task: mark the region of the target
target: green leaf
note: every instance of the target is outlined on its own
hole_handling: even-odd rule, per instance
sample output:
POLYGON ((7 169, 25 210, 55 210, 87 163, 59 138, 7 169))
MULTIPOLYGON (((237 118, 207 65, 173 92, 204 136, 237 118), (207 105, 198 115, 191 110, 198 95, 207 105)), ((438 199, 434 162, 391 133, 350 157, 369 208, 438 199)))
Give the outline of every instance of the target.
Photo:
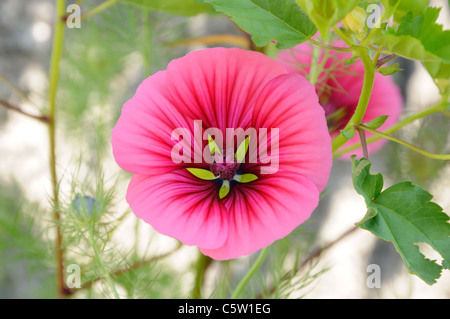
POLYGON ((297 4, 295 0, 203 0, 204 2, 209 3, 218 11, 230 16, 235 23, 244 30, 252 35, 252 40, 256 45, 261 47, 266 45, 275 39, 278 48, 283 49, 292 47, 306 40, 316 33, 316 28, 302 9, 297 4))
POLYGON ((375 217, 378 212, 377 210, 372 207, 369 207, 365 215, 361 221, 356 224, 357 226, 361 226, 363 224, 367 221, 375 217))
POLYGON ((210 171, 205 169, 195 168, 187 168, 188 171, 193 175, 203 180, 214 180, 218 178, 220 177, 218 175, 217 177, 210 171))
POLYGON ((344 65, 350 65, 356 62, 357 59, 361 57, 360 56, 357 52, 353 52, 351 57, 348 59, 344 60, 344 65))
POLYGON ((249 142, 250 137, 248 136, 239 146, 235 154, 235 157, 239 163, 242 163, 248 150, 249 142))
POLYGON ((246 174, 239 175, 237 174, 233 177, 233 181, 234 180, 240 183, 248 183, 256 180, 259 178, 254 174, 250 173, 246 173, 246 174))
POLYGON ((436 20, 439 14, 440 8, 428 7, 423 14, 416 16, 411 12, 404 16, 397 29, 390 28, 380 34, 374 39, 375 43, 382 45, 391 52, 410 59, 428 61, 441 61, 450 62, 450 30, 443 30, 442 25, 436 24, 436 20))
POLYGON ((422 280, 431 285, 439 278, 443 267, 450 268, 450 231, 449 216, 443 212, 441 207, 431 201, 432 195, 420 187, 409 182, 398 183, 382 191, 383 181, 381 174, 374 175, 370 174, 371 163, 366 159, 357 160, 352 155, 353 183, 356 191, 364 197, 368 210, 366 215, 358 226, 371 232, 375 235, 385 240, 393 243, 396 249, 401 256, 405 265, 409 271, 419 276, 422 280), (426 258, 419 250, 418 243, 425 243, 429 245, 443 257, 443 266, 438 264, 434 261, 426 258))
POLYGON ((371 164, 369 160, 365 159, 355 160, 355 156, 352 156, 352 177, 354 186, 357 192, 363 196, 368 207, 369 208, 373 206, 372 199, 376 197, 381 193, 383 185, 383 176, 379 173, 375 175, 370 174, 369 172, 371 164))
POLYGON ((122 1, 127 2, 142 6, 151 9, 159 10, 168 12, 179 15, 190 16, 196 15, 202 13, 213 12, 212 8, 208 5, 195 0, 124 0, 122 1))
POLYGON ((433 79, 450 79, 450 63, 447 63, 439 61, 440 62, 425 62, 423 63, 425 67, 433 79))
POLYGON ((394 21, 399 22, 406 14, 410 12, 414 14, 415 16, 423 13, 429 4, 429 0, 380 0, 380 1, 384 8, 386 12, 384 14, 384 18, 387 19, 394 13, 394 21))
POLYGON ((397 72, 404 70, 399 67, 399 63, 394 63, 385 67, 381 67, 377 68, 377 71, 381 74, 385 76, 388 75, 392 75, 397 72))
POLYGON ((439 90, 444 91, 448 90, 450 87, 450 63, 446 63, 441 61, 437 62, 423 62, 424 65, 427 70, 433 79, 434 79, 435 83, 439 89, 439 90))
POLYGON ((219 195, 220 199, 222 199, 228 195, 230 190, 230 184, 228 180, 223 180, 223 182, 221 188, 219 190, 219 195))
POLYGON ((395 12, 401 1, 399 0, 380 0, 380 2, 384 8, 384 10, 383 14, 385 19, 387 19, 395 12))
POLYGON ((328 40, 329 32, 331 27, 335 25, 343 19, 348 13, 354 9, 359 2, 358 0, 297 0, 297 4, 305 10, 308 15, 313 21, 319 30, 322 37, 326 41, 328 40))
POLYGON ((383 115, 379 116, 367 123, 364 123, 365 126, 370 128, 373 129, 377 129, 382 126, 387 119, 389 117, 386 115, 383 115))

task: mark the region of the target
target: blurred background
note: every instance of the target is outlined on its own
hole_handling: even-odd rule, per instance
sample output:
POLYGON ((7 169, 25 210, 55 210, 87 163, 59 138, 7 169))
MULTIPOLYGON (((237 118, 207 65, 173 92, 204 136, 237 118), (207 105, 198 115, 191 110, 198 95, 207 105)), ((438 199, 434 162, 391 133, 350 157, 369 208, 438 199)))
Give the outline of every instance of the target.
MULTIPOLYGON (((62 56, 57 104, 57 165, 67 264, 81 264, 82 283, 93 281, 92 287, 73 293, 74 298, 110 298, 111 294, 104 280, 97 280, 100 273, 99 265, 92 261, 93 253, 82 234, 82 227, 74 216, 77 197, 94 198, 102 207, 101 225, 104 231, 96 240, 103 243, 101 254, 107 268, 112 272, 129 269, 117 275, 117 288, 122 298, 188 298, 195 280, 193 265, 198 255, 196 247, 179 247, 176 241, 153 231, 152 227, 137 220, 127 207, 125 195, 130 176, 116 165, 111 153, 110 134, 125 101, 131 97, 139 83, 146 77, 166 67, 169 61, 206 45, 186 40, 209 35, 226 34, 243 35, 224 15, 201 14, 193 17, 183 17, 119 2, 98 14, 82 21, 80 28, 66 29, 62 56)), ((55 298, 54 231, 51 214, 48 131, 45 124, 0 106, 0 298, 55 298)), ((359 229, 350 233, 301 270, 289 286, 274 297, 284 298, 450 298, 450 273, 445 270, 436 284, 429 286, 407 271, 392 245, 376 238, 366 231, 359 229), (368 268, 372 264, 380 265, 381 288, 369 288, 367 284, 368 268)), ((54 17, 54 0, 0 0, 0 100, 7 101, 30 114, 40 114, 47 109, 48 75, 54 17)), ((286 238, 276 243, 263 272, 278 277, 317 249, 346 233, 365 213, 365 203, 352 187, 350 161, 335 160, 327 191, 311 219, 286 238)), ((373 171, 383 172, 386 187, 398 181, 409 180, 427 189, 445 212, 450 212, 450 166, 447 162, 429 159, 393 143, 389 143, 372 157, 373 171)), ((402 90, 405 102, 404 116, 436 104, 439 100, 438 91, 425 69, 417 62, 399 60, 404 71, 396 73, 395 80, 402 90)), ((450 153, 449 118, 441 114, 436 114, 413 123, 396 133, 397 136, 434 153, 450 153)), ((226 297, 229 290, 243 275, 255 256, 247 256, 232 262, 213 262, 205 274, 204 297, 226 297)), ((450 27, 448 1, 430 1, 431 5, 443 7, 439 20, 446 28, 450 27)), ((250 288, 257 292, 273 284, 261 275, 250 288)), ((103 1, 85 0, 80 3, 84 13, 103 1)), ((420 246, 421 251, 430 259, 442 260, 429 247, 420 246)))

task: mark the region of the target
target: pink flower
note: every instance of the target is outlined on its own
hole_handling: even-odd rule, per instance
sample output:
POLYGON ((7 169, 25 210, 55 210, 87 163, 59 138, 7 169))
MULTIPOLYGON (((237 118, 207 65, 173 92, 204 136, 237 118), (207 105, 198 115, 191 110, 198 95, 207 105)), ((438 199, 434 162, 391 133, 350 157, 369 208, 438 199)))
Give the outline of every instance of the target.
MULTIPOLYGON (((326 185, 331 167, 331 147, 324 114, 312 85, 301 76, 287 73, 283 66, 260 53, 234 48, 212 48, 193 52, 170 63, 166 69, 147 78, 138 88, 136 93, 124 106, 120 117, 112 133, 113 152, 118 165, 133 174, 127 193, 127 200, 134 213, 161 233, 176 238, 185 244, 198 246, 203 253, 215 259, 230 259, 250 254, 285 236, 307 219, 318 204, 319 195, 326 185), (240 152, 242 143, 230 147, 224 138, 208 136, 212 127, 224 133, 230 128, 255 129, 259 136, 250 137, 248 151, 240 152), (215 161, 209 163, 205 157, 212 150, 215 161), (247 158, 242 162, 237 159, 239 153, 247 158), (250 162, 250 158, 256 155, 257 161, 250 162), (264 152, 265 141, 269 152, 264 152)), ((242 141, 245 135, 238 133, 236 138, 242 141)))
MULTIPOLYGON (((320 49, 318 63, 324 63, 323 71, 319 74, 315 87, 321 104, 325 110, 330 134, 333 138, 344 128, 356 109, 363 84, 364 68, 360 58, 352 64, 344 65, 344 61, 351 57, 351 53, 320 49)), ((389 116, 385 123, 378 129, 381 130, 388 128, 397 122, 401 114, 403 102, 400 91, 390 76, 386 76, 376 73, 371 97, 363 121, 367 123, 377 117, 383 115, 389 116)), ((280 51, 277 60, 285 66, 289 73, 298 73, 308 78, 312 61, 312 44, 304 43, 290 49, 280 51)), ((369 154, 379 150, 387 140, 379 140, 368 145, 369 154)), ((363 151, 359 148, 344 155, 347 157, 354 153, 360 158, 363 151)), ((350 139, 345 146, 349 146, 360 141, 356 133, 354 138, 350 139)), ((334 46, 342 47, 346 45, 342 42, 335 42, 334 46)), ((374 134, 366 132, 366 138, 374 134)))

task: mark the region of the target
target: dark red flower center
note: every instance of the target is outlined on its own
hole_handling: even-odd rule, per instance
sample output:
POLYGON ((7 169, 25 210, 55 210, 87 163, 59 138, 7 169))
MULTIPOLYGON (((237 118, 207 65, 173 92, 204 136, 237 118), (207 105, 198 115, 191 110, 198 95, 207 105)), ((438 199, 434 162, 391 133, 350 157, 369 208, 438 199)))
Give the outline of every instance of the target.
POLYGON ((240 167, 240 163, 236 161, 231 162, 227 162, 224 157, 224 159, 222 163, 220 163, 214 162, 210 164, 210 171, 216 176, 220 176, 221 179, 231 181, 240 167))

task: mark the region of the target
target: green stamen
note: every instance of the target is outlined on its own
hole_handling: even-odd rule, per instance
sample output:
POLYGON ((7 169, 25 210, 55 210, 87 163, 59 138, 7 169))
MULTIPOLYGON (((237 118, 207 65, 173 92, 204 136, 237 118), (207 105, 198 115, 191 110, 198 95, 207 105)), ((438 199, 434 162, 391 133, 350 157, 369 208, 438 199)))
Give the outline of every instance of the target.
POLYGON ((187 168, 188 171, 195 176, 203 180, 214 180, 218 178, 220 177, 218 176, 214 176, 214 174, 209 170, 197 168, 187 168))
POLYGON ((238 162, 241 163, 242 163, 248 150, 249 142, 250 137, 248 135, 247 137, 239 146, 236 151, 235 156, 238 162))
MULTIPOLYGON (((222 184, 219 190, 219 194, 220 200, 224 198, 229 194, 231 186, 230 181, 232 174, 234 174, 232 180, 241 183, 248 183, 256 180, 259 178, 254 174, 250 173, 242 174, 236 174, 239 164, 233 164, 238 166, 230 168, 225 165, 229 165, 231 163, 217 164, 212 163, 215 165, 224 165, 229 171, 223 171, 224 167, 219 167, 219 175, 214 175, 213 171, 217 171, 213 169, 210 170, 198 168, 186 168, 190 173, 196 177, 203 180, 213 180, 220 179, 222 180, 222 184), (226 174, 222 175, 225 172, 226 174)), ((248 136, 239 146, 235 154, 235 157, 238 163, 242 163, 245 159, 246 154, 248 150, 250 137, 248 136)), ((222 153, 216 142, 214 140, 211 135, 208 135, 208 144, 211 154, 212 155, 216 154, 222 156, 222 153)))
POLYGON ((228 180, 223 180, 223 183, 220 189, 219 190, 219 195, 220 199, 222 199, 226 196, 227 196, 230 191, 230 184, 228 180))
POLYGON ((223 156, 220 149, 217 144, 214 140, 211 135, 208 135, 208 145, 210 149, 211 153, 213 156, 216 151, 220 156, 223 156))
POLYGON ((255 174, 249 173, 240 175, 236 174, 232 179, 240 183, 248 183, 257 180, 258 178, 255 174))

